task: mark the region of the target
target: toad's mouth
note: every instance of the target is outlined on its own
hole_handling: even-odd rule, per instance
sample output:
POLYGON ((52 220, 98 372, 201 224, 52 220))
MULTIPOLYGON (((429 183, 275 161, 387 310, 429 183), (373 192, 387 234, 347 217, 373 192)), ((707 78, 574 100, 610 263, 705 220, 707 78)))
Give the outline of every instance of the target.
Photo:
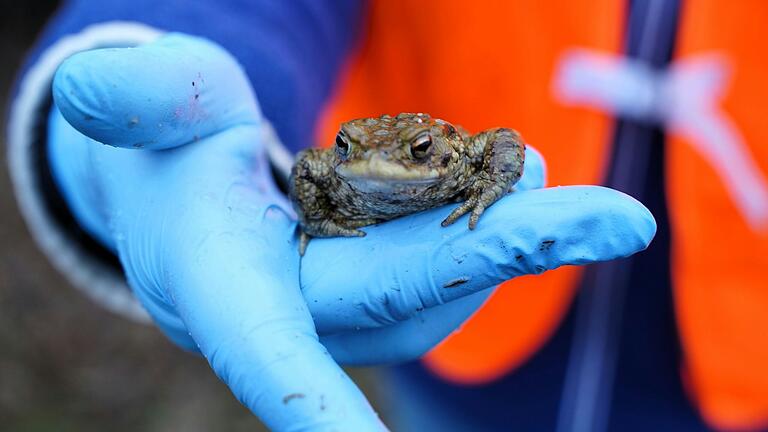
POLYGON ((437 169, 418 165, 407 167, 400 163, 396 162, 388 161, 378 157, 373 157, 367 160, 353 161, 338 165, 335 170, 337 174, 352 184, 370 183, 413 185, 426 185, 435 183, 441 179, 443 172, 437 169))

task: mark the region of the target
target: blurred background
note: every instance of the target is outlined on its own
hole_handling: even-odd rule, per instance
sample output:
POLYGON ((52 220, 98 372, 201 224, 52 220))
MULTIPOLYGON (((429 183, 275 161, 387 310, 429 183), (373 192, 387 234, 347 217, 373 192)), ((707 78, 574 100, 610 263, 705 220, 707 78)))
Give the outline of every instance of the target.
MULTIPOLYGON (((507 430, 511 417, 519 430, 551 430, 586 418, 610 431, 707 431, 718 422, 722 430, 768 430, 768 374, 762 373, 768 356, 765 281, 768 231, 753 230, 733 200, 768 205, 768 182, 760 189, 725 189, 727 179, 738 178, 723 160, 749 149, 757 172, 768 173, 767 131, 761 110, 768 90, 761 40, 768 17, 768 2, 693 2, 641 0, 622 2, 478 2, 474 9, 459 1, 375 1, 366 30, 370 35, 350 69, 348 82, 324 121, 322 142, 332 143, 340 122, 367 113, 397 112, 409 105, 461 121, 469 130, 480 130, 511 119, 547 158, 551 185, 601 182, 640 199, 656 217, 659 230, 649 250, 631 259, 589 266, 583 279, 571 267, 515 282, 516 290, 498 290, 496 304, 474 328, 466 325, 440 357, 458 375, 440 378, 418 363, 392 369, 386 380, 375 381, 374 369, 349 371, 385 420, 411 416, 418 431, 442 430, 434 424, 469 424, 465 430, 507 430), (702 73, 708 86, 686 86, 691 76, 667 86, 671 64, 679 71, 702 73), (433 28, 423 24, 424 9, 452 24, 433 28), (675 115, 678 103, 692 103, 691 119, 675 115), (386 384, 394 395, 385 407, 376 391, 386 384), (471 374, 493 364, 490 383, 471 374), (668 134, 661 126, 685 127, 684 120, 698 126, 668 134), (501 47, 506 37, 535 42, 501 47), (476 109, 476 94, 489 95, 486 104, 476 109), (715 157, 701 157, 713 148, 729 149, 715 157), (489 348, 487 359, 476 353, 480 346, 489 348), (571 279, 580 281, 576 292, 570 289, 571 279), (646 51, 646 38, 659 45, 646 51), (509 16, 527 25, 509 25, 509 16), (445 378, 474 384, 462 387, 445 378), (675 270, 672 258, 684 264, 675 270)), ((7 170, 4 121, 0 123, 0 244, 0 431, 252 431, 265 430, 216 377, 203 359, 179 350, 156 329, 113 316, 81 295, 56 272, 34 243, 16 206, 7 170)), ((10 88, 27 51, 59 3, 54 0, 4 1, 0 10, 0 108, 7 119, 10 88)))
MULTIPOLYGON (((0 137, 0 240, 0 432, 69 431, 209 431, 213 430, 244 431, 265 430, 254 416, 237 402, 226 387, 217 379, 203 359, 179 350, 153 327, 136 324, 111 314, 92 303, 72 288, 51 266, 32 240, 16 205, 6 167, 5 140, 6 134, 4 121, 0 137)), ((38 33, 58 5, 55 0, 34 0, 22 2, 3 1, 0 17, 0 94, 3 119, 7 118, 9 92, 17 71, 28 48, 33 44, 38 33)), ((353 370, 352 374, 361 386, 371 388, 369 371, 353 370)))

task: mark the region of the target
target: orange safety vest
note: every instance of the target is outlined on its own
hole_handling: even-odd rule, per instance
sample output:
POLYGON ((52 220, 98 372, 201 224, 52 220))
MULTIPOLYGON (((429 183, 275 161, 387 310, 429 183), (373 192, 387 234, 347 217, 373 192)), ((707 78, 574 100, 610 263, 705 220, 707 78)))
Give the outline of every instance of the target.
MULTIPOLYGON (((624 37, 625 4, 611 0, 560 2, 519 2, 487 0, 471 7, 459 0, 382 0, 372 2, 366 34, 319 126, 317 137, 322 146, 332 143, 339 124, 346 119, 404 112, 426 112, 476 131, 495 126, 514 127, 546 157, 549 185, 596 184, 603 178, 612 128, 611 113, 565 105, 553 96, 553 80, 559 58, 570 49, 581 48, 619 55, 624 37)), ((749 226, 711 165, 683 136, 672 135, 667 145, 667 187, 672 234, 672 269, 677 315, 684 355, 682 378, 705 419, 714 427, 741 429, 768 425, 768 233, 749 226)), ((451 381, 468 384, 488 382, 512 370, 532 355, 551 336, 570 305, 580 268, 566 267, 534 277, 526 276, 505 283, 464 326, 425 357, 424 362, 435 373, 451 381)), ((675 58, 680 60, 699 53, 716 52, 725 56, 734 70, 721 106, 739 130, 760 170, 768 174, 768 122, 763 118, 768 97, 768 57, 754 53, 768 35, 768 4, 759 0, 732 2, 693 0, 684 2, 675 58)))

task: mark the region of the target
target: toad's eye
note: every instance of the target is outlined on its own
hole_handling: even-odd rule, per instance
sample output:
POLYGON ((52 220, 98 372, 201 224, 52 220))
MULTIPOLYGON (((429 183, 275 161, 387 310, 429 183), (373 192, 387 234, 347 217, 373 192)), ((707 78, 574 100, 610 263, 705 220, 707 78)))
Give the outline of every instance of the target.
POLYGON ((335 142, 336 144, 336 149, 340 156, 345 157, 349 154, 350 146, 343 131, 342 131, 337 134, 335 142))
POLYGON ((410 148, 411 154, 415 159, 421 159, 425 158, 430 147, 432 143, 432 138, 427 132, 416 137, 412 143, 410 148))

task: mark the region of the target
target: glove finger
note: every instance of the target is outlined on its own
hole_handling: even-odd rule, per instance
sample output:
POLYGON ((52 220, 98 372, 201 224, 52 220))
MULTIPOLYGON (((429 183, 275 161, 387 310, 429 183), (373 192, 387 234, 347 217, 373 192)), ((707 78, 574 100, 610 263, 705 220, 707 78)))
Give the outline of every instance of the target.
POLYGON ((355 328, 370 328, 393 324, 411 318, 418 312, 493 286, 520 275, 535 274, 567 264, 584 264, 627 256, 646 248, 655 234, 656 224, 650 212, 633 198, 614 190, 593 186, 574 186, 521 191, 508 195, 489 208, 475 230, 469 231, 461 221, 443 229, 439 223, 453 208, 446 206, 366 228, 367 237, 313 239, 302 262, 301 277, 303 290, 320 334, 336 333, 355 328))
POLYGON ((416 313, 413 317, 389 326, 348 331, 321 337, 321 341, 336 361, 342 364, 354 366, 366 366, 401 363, 420 358, 454 331, 476 311, 480 308, 494 290, 488 289, 416 313))
POLYGON ((53 81, 53 96, 56 104, 67 121, 82 133, 100 142, 118 147, 160 149, 175 147, 204 138, 231 126, 243 124, 257 124, 261 118, 256 99, 245 74, 235 59, 221 47, 207 40, 181 34, 168 34, 151 43, 134 48, 115 48, 86 51, 73 55, 58 68, 53 81))
MULTIPOLYGON (((214 233, 183 260, 186 270, 173 274, 172 290, 177 310, 200 350, 217 374, 231 389, 241 402, 254 412, 273 430, 290 430, 322 428, 345 430, 382 430, 383 426, 361 392, 336 363, 319 341, 309 313, 294 280, 285 277, 297 264, 293 249, 284 254, 277 253, 271 246, 245 232, 231 231, 227 233, 214 233)), ((273 222, 269 228, 287 236, 291 234, 293 226, 287 218, 281 230, 273 222)))
POLYGON ((166 152, 132 152, 103 161, 123 167, 106 181, 105 188, 122 202, 133 202, 131 209, 116 209, 114 220, 118 251, 132 285, 142 301, 168 334, 185 345, 185 340, 179 329, 179 320, 194 342, 214 370, 238 398, 273 430, 383 430, 382 424, 362 394, 319 342, 312 320, 298 286, 299 257, 292 239, 296 224, 282 207, 264 198, 271 195, 262 180, 268 167, 254 159, 253 152, 243 151, 259 139, 257 127, 232 128, 203 141, 166 152))

